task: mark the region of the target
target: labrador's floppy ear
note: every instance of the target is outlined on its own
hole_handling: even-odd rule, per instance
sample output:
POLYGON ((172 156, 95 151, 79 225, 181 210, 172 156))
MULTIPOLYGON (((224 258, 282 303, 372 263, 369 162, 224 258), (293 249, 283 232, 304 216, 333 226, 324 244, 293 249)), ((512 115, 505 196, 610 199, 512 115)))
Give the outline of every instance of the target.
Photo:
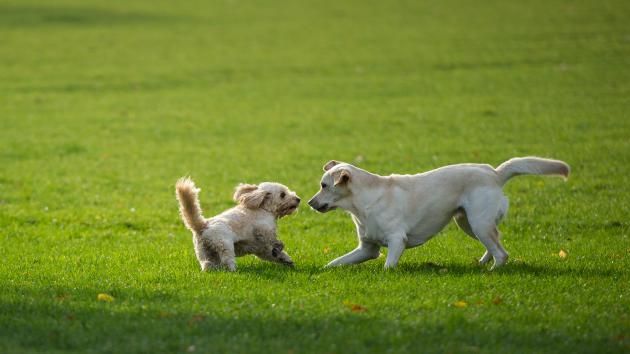
POLYGON ((267 193, 263 190, 259 189, 257 185, 245 184, 240 184, 237 188, 234 195, 234 200, 239 203, 250 209, 255 209, 260 208, 264 201, 267 193))
POLYGON ((339 162, 335 160, 331 160, 323 166, 323 170, 326 171, 330 170, 333 167, 339 164, 339 162))
POLYGON ((346 169, 342 169, 333 174, 334 180, 334 186, 336 186, 347 183, 350 179, 350 173, 351 172, 346 169))

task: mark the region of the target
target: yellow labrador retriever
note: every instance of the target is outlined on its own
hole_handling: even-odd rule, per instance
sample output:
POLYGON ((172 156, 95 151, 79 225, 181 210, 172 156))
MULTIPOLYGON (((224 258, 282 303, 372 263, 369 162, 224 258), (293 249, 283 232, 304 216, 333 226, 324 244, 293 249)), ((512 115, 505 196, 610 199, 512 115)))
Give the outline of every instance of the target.
POLYGON ((337 208, 350 212, 358 233, 359 245, 355 250, 330 262, 326 267, 360 263, 378 257, 380 247, 388 247, 385 269, 395 267, 404 249, 422 245, 445 227, 452 217, 464 232, 481 242, 487 250, 478 262, 484 264, 494 257, 493 269, 506 263, 508 254, 502 246, 497 225, 506 214, 509 203, 502 190, 503 185, 512 177, 527 174, 568 176, 570 169, 566 162, 535 157, 512 158, 496 168, 485 164, 460 164, 447 166, 416 175, 400 175, 380 176, 346 163, 331 161, 325 165, 320 191, 307 203, 321 214, 337 208))

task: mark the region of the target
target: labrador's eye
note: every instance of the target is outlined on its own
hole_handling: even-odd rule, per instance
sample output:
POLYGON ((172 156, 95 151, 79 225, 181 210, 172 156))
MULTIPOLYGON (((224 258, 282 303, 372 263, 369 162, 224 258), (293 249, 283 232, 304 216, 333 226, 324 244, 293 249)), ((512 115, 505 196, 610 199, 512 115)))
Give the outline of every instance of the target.
POLYGON ((321 188, 324 189, 328 186, 327 185, 326 183, 321 183, 321 188))
POLYGON ((285 198, 286 195, 285 192, 281 192, 280 196, 281 198, 285 198))

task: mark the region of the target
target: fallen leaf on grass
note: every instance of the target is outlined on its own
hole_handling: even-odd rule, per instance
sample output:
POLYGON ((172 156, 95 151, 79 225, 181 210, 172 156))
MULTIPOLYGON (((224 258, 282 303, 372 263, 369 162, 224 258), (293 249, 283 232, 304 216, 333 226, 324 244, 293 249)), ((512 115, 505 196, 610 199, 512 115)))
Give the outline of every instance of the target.
POLYGON ((350 308, 352 312, 363 312, 367 311, 367 308, 361 305, 357 304, 353 304, 350 308))
POLYGON ((367 311, 367 308, 359 304, 355 304, 348 301, 344 301, 344 305, 348 308, 353 312, 357 313, 361 313, 367 311))
POLYGON ((58 301, 64 301, 69 299, 70 297, 70 295, 68 294, 59 294, 54 298, 58 301))
POLYGON ((97 295, 97 299, 98 301, 107 302, 112 302, 114 301, 114 297, 108 294, 104 293, 100 293, 97 295))
POLYGON ((166 318, 173 317, 173 313, 171 313, 167 311, 161 311, 158 313, 158 317, 161 318, 166 318))
POLYGON ((204 320, 206 316, 201 314, 196 314, 195 316, 194 314, 188 322, 188 325, 191 326, 195 325, 200 322, 204 320))
POLYGON ((324 254, 328 254, 330 252, 330 248, 326 246, 325 248, 324 246, 323 252, 324 254))
POLYGON ((453 303, 453 306, 460 308, 464 308, 468 306, 468 303, 464 301, 460 300, 461 301, 455 301, 457 302, 453 303))
POLYGON ((558 254, 559 257, 563 259, 567 257, 568 256, 567 252, 561 249, 558 254))
POLYGON ((498 305, 502 303, 502 298, 498 296, 496 297, 492 300, 492 302, 493 304, 498 305))

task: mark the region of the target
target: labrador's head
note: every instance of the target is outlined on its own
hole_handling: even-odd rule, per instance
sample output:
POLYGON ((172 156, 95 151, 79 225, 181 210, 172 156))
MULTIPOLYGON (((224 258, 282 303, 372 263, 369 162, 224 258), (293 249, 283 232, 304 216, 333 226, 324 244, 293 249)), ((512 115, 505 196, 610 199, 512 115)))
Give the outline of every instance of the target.
POLYGON ((319 212, 324 213, 335 209, 348 200, 352 193, 349 187, 352 179, 352 170, 351 165, 333 160, 323 166, 324 173, 320 183, 320 190, 308 202, 309 206, 319 212))

